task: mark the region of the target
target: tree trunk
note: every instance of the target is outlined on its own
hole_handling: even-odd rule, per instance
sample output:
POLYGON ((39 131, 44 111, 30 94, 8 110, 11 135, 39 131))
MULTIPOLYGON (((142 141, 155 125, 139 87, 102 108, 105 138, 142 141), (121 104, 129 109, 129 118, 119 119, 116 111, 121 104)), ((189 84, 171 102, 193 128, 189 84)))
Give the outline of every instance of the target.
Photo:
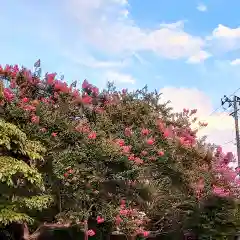
POLYGON ((23 240, 28 240, 30 235, 29 236, 29 231, 28 227, 26 223, 24 223, 23 226, 23 240))
POLYGON ((85 220, 84 223, 84 240, 88 240, 88 221, 85 220))
POLYGON ((122 234, 111 234, 109 238, 111 240, 127 240, 128 239, 126 235, 122 234))
POLYGON ((136 238, 136 236, 134 235, 130 235, 132 236, 127 236, 127 240, 135 240, 136 238))
POLYGON ((136 238, 136 236, 135 235, 131 235, 127 236, 123 234, 118 234, 120 235, 115 234, 117 235, 113 234, 115 235, 110 235, 110 240, 135 240, 136 238))

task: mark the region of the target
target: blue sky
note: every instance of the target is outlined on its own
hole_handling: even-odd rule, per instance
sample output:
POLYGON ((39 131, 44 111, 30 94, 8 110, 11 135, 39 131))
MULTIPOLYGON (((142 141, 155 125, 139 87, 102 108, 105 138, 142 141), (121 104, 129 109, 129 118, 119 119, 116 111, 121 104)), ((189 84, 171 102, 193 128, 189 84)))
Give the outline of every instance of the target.
MULTIPOLYGON (((142 87, 146 84, 152 89, 157 89, 163 92, 166 99, 170 99, 179 110, 184 105, 199 108, 202 116, 208 117, 209 113, 217 107, 223 94, 231 94, 236 88, 240 87, 240 24, 239 17, 240 1, 212 0, 199 1, 195 0, 66 0, 50 0, 33 1, 27 0, 21 1, 10 0, 1 2, 1 28, 0 63, 20 64, 31 68, 39 57, 42 61, 42 67, 45 72, 57 72, 65 75, 66 81, 71 82, 77 79, 80 82, 86 78, 91 82, 100 86, 104 86, 107 80, 115 81, 117 86, 132 89, 142 87)), ((222 119, 216 118, 213 125, 222 124, 222 119)), ((226 138, 232 139, 232 126, 226 138)), ((230 123, 228 118, 223 131, 230 123)), ((222 135, 226 135, 225 131, 222 135)))

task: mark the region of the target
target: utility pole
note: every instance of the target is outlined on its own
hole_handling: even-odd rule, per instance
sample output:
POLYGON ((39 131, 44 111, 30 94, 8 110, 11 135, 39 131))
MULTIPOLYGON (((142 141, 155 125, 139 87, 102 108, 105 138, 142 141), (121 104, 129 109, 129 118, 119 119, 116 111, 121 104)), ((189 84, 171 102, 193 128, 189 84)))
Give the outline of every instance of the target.
POLYGON ((238 108, 238 103, 240 106, 240 98, 237 96, 233 96, 233 98, 231 99, 224 95, 225 96, 221 99, 221 103, 222 107, 225 103, 228 103, 228 108, 233 107, 233 111, 230 115, 234 117, 235 123, 236 141, 237 149, 238 167, 240 167, 240 141, 239 130, 238 117, 238 113, 239 109, 238 108))

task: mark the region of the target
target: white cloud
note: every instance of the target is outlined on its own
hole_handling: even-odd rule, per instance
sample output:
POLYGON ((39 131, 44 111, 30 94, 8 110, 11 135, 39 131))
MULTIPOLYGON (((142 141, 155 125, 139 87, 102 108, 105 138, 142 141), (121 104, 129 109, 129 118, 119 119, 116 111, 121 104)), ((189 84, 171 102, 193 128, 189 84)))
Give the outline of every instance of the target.
POLYGON ((106 72, 105 76, 107 80, 108 81, 118 83, 122 83, 133 84, 137 81, 129 74, 125 74, 114 71, 110 71, 106 72))
POLYGON ((206 12, 207 10, 207 6, 202 3, 201 3, 197 6, 197 10, 202 12, 206 12))
POLYGON ((198 110, 197 115, 199 120, 208 123, 207 127, 203 128, 198 132, 198 136, 202 136, 207 135, 207 141, 218 145, 222 145, 225 151, 231 151, 236 152, 236 147, 234 144, 235 139, 234 128, 234 122, 233 118, 226 113, 217 113, 210 115, 214 111, 211 101, 209 97, 202 92, 196 89, 184 88, 166 87, 159 90, 163 93, 162 98, 164 101, 171 100, 171 105, 175 111, 181 111, 185 108, 198 110))
POLYGON ((234 60, 229 63, 234 66, 236 65, 240 65, 240 58, 238 58, 234 60))
POLYGON ((221 24, 219 24, 218 27, 213 30, 213 37, 220 38, 225 38, 236 39, 240 38, 240 27, 236 28, 230 28, 225 26, 221 24))
POLYGON ((240 49, 240 27, 232 28, 220 24, 212 31, 212 35, 206 38, 211 46, 221 52, 228 51, 236 50, 240 49))
POLYGON ((112 1, 122 5, 127 5, 128 4, 128 0, 114 0, 112 1))
POLYGON ((198 63, 202 62, 206 59, 210 57, 212 55, 209 53, 204 51, 200 51, 199 53, 190 57, 187 61, 189 63, 195 64, 198 63))
POLYGON ((129 12, 126 8, 125 10, 122 10, 121 13, 124 18, 127 18, 129 16, 129 12))
POLYGON ((116 69, 123 68, 130 65, 132 61, 129 57, 123 57, 122 60, 100 60, 82 50, 77 51, 81 54, 77 55, 75 54, 70 51, 65 51, 67 50, 63 51, 62 52, 62 56, 66 57, 76 64, 90 68, 97 69, 116 69))
POLYGON ((81 37, 90 45, 106 53, 119 55, 127 52, 150 51, 157 53, 159 56, 171 59, 185 58, 186 59, 197 56, 201 56, 200 60, 204 60, 210 55, 203 49, 205 46, 205 41, 200 37, 191 35, 184 30, 184 25, 182 21, 169 24, 161 24, 157 29, 145 29, 138 26, 133 20, 128 17, 128 7, 129 5, 126 0, 96 0, 82 1, 72 0, 68 2, 70 9, 70 14, 77 18, 81 37), (127 13, 124 18, 122 17, 124 12, 127 13))

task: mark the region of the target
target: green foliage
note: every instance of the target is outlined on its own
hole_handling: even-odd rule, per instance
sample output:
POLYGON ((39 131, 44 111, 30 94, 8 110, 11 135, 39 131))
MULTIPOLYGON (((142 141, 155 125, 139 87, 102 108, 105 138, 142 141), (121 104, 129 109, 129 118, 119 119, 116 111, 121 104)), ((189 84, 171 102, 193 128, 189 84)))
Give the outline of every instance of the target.
POLYGON ((42 154, 44 154, 46 150, 44 149, 46 148, 42 147, 40 143, 35 141, 29 141, 25 133, 21 131, 18 127, 10 123, 7 123, 2 120, 0 120, 0 146, 5 149, 12 152, 12 153, 19 154, 29 157, 29 160, 43 160, 42 154))
POLYGON ((0 201, 0 224, 5 225, 14 222, 33 222, 33 220, 27 213, 27 209, 35 209, 40 210, 48 207, 52 200, 52 197, 47 195, 43 195, 45 190, 44 182, 41 174, 37 168, 37 160, 43 161, 42 154, 46 151, 39 142, 37 142, 28 140, 26 134, 14 125, 10 123, 0 120, 0 145, 1 149, 0 164, 0 188, 1 192, 0 201))
POLYGON ((226 236, 233 236, 236 232, 238 228, 237 218, 236 218, 234 213, 237 207, 236 203, 231 199, 225 199, 217 197, 211 197, 204 200, 201 204, 197 205, 189 211, 188 217, 184 220, 187 227, 197 234, 198 239, 202 240, 209 239, 209 235, 214 239, 225 239, 226 236))
POLYGON ((15 159, 11 157, 5 156, 1 156, 0 159, 1 168, 0 171, 0 179, 2 183, 6 183, 9 187, 13 187, 15 188, 21 185, 20 177, 17 181, 13 178, 20 173, 21 173, 22 177, 32 184, 33 184, 37 187, 44 190, 44 187, 41 175, 39 174, 38 170, 33 167, 31 167, 26 163, 20 160, 15 159))
POLYGON ((3 209, 2 207, 0 210, 0 220, 1 226, 3 225, 7 225, 13 222, 23 223, 25 222, 29 223, 33 223, 33 219, 26 214, 25 213, 21 213, 17 212, 14 210, 7 208, 3 209))

